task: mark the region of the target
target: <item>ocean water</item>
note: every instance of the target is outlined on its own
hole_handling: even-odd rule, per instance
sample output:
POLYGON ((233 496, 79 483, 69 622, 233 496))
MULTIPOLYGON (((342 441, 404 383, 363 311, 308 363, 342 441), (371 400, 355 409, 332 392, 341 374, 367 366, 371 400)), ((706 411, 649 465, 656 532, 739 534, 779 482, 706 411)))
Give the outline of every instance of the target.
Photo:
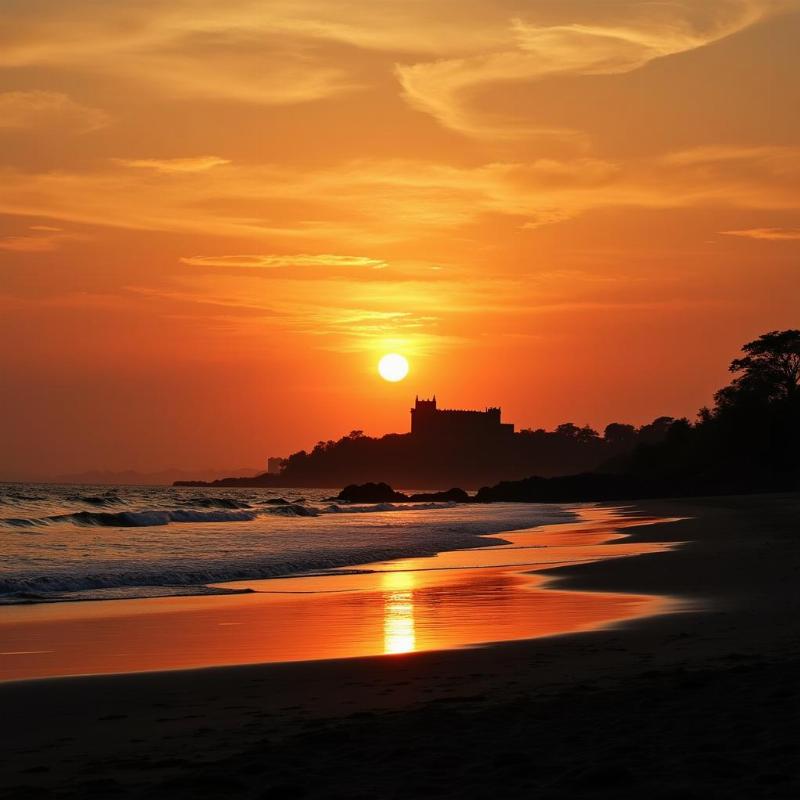
POLYGON ((498 544, 481 536, 571 520, 575 514, 559 506, 530 504, 459 505, 446 503, 347 505, 330 501, 331 490, 59 486, 35 484, 0 484, 0 605, 28 603, 232 592, 211 583, 306 574, 390 559, 432 555, 442 551, 498 544))

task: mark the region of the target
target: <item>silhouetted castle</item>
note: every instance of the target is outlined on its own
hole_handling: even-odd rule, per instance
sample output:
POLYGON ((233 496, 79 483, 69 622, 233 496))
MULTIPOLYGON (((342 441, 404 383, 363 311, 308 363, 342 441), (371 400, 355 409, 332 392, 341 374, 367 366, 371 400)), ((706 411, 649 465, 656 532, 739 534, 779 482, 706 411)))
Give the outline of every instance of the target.
POLYGON ((501 422, 501 408, 492 406, 483 411, 438 409, 435 395, 431 400, 421 400, 417 397, 415 401, 415 407, 411 409, 411 432, 413 436, 431 439, 441 439, 458 438, 465 441, 512 436, 514 432, 514 424, 501 422))

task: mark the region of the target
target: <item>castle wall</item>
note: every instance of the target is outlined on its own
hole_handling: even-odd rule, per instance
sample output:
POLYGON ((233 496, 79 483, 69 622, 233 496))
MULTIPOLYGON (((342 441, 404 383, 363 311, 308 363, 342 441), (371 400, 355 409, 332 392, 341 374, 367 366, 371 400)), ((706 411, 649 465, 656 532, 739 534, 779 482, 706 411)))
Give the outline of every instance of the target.
POLYGON ((442 438, 479 438, 503 436, 514 433, 514 424, 501 423, 501 408, 490 408, 483 411, 437 409, 435 398, 431 401, 417 400, 414 408, 411 409, 411 431, 413 435, 442 438))

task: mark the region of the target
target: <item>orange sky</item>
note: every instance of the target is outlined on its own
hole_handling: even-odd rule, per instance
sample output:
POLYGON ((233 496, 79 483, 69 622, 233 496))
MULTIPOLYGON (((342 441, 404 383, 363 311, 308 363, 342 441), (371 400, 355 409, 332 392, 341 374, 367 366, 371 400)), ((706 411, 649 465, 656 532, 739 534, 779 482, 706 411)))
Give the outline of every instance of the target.
POLYGON ((417 391, 461 407, 502 404, 505 417, 521 426, 646 421, 659 414, 692 415, 726 379, 725 367, 741 343, 769 329, 800 326, 800 101, 799 0, 711 0, 655 3, 626 0, 157 0, 3 0, 0 66, 0 480, 98 468, 245 467, 360 427, 372 434, 408 429, 408 407, 417 391), (375 373, 376 358, 392 349, 408 355, 413 372, 400 384, 385 384, 375 373))

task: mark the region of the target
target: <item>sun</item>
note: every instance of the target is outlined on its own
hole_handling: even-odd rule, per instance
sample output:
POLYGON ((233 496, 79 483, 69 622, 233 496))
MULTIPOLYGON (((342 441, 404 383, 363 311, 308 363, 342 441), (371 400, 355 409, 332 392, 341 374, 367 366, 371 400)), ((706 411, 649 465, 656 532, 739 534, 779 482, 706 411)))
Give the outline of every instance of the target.
POLYGON ((403 380, 407 375, 409 371, 409 365, 407 360, 404 356, 394 353, 383 355, 378 364, 378 371, 382 378, 390 382, 397 382, 403 380))

